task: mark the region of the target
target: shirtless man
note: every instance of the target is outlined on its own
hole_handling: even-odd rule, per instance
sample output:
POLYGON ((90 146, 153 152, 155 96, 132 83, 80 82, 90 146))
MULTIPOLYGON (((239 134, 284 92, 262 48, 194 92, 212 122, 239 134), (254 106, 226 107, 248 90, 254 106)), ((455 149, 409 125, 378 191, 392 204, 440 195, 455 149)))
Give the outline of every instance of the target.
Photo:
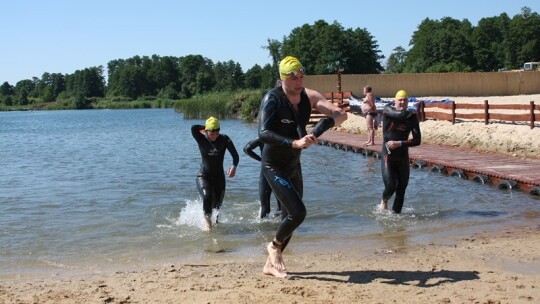
POLYGON ((375 103, 375 99, 372 93, 371 94, 372 89, 370 86, 366 86, 362 89, 365 96, 363 102, 367 104, 368 109, 366 113, 366 124, 368 132, 368 140, 365 144, 365 146, 374 145, 375 131, 377 127, 376 121, 377 111, 375 103))
POLYGON ((274 194, 282 204, 282 216, 280 224, 273 240, 267 245, 268 255, 266 262, 263 268, 263 273, 281 278, 287 277, 286 268, 281 254, 289 242, 295 229, 302 223, 306 215, 306 209, 302 199, 303 195, 303 185, 300 158, 302 150, 316 143, 318 138, 322 133, 335 125, 341 124, 347 117, 346 112, 337 106, 326 100, 321 93, 304 87, 303 83, 305 70, 297 58, 288 55, 279 63, 279 70, 281 81, 281 86, 269 90, 262 99, 259 115, 259 137, 264 144, 262 155, 262 171, 274 194), (306 127, 313 108, 329 117, 320 121, 311 134, 307 134, 306 127))

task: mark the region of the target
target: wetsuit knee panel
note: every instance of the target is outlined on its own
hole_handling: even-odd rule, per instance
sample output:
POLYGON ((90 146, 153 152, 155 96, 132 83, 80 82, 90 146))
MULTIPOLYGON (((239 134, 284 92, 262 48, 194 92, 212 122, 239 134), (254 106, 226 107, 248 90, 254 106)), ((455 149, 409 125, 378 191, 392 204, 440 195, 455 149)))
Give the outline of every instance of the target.
POLYGON ((293 210, 288 212, 288 217, 291 221, 296 222, 303 222, 303 221, 307 215, 307 211, 304 205, 302 204, 303 205, 299 206, 293 210))

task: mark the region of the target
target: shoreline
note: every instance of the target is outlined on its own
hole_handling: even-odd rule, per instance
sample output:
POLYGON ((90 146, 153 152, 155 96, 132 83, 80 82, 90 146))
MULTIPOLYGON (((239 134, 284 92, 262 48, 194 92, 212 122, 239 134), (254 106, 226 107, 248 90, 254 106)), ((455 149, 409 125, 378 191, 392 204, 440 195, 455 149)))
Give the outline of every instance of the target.
POLYGON ((284 254, 289 270, 289 279, 280 279, 262 274, 264 255, 242 260, 234 258, 203 260, 171 265, 145 270, 118 271, 108 274, 54 278, 0 280, 0 299, 5 303, 94 303, 98 302, 141 303, 176 303, 185 301, 191 303, 265 303, 272 301, 291 303, 386 303, 390 302, 409 303, 534 303, 540 301, 540 224, 502 229, 498 231, 480 232, 473 235, 419 245, 413 244, 393 250, 378 251, 366 256, 364 252, 353 252, 336 249, 323 253, 317 252, 316 248, 307 253, 284 254))

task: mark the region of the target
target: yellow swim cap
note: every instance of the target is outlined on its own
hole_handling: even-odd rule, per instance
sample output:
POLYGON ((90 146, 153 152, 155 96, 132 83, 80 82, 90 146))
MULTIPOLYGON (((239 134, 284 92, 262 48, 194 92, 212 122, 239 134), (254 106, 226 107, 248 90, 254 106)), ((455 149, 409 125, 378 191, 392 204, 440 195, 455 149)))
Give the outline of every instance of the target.
POLYGON ((395 99, 399 99, 408 98, 408 95, 406 91, 404 90, 399 90, 396 94, 395 99))
POLYGON ((291 77, 294 73, 295 72, 301 70, 303 67, 299 60, 295 57, 291 56, 288 56, 281 60, 281 61, 279 65, 280 78, 285 79, 291 77))
POLYGON ((220 125, 218 119, 214 117, 211 117, 207 119, 205 125, 205 130, 216 130, 220 129, 220 125))

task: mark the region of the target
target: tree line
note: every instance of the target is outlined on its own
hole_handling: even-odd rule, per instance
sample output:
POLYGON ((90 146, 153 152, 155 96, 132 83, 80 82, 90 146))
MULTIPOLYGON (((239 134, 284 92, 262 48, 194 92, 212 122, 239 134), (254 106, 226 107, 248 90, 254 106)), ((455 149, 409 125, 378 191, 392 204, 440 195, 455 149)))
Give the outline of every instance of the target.
POLYGON ((523 7, 520 13, 511 18, 505 12, 498 16, 482 18, 475 27, 466 19, 461 21, 448 17, 437 20, 426 19, 421 22, 410 41, 411 48, 408 52, 401 46, 396 47, 388 59, 385 72, 392 73, 469 72, 484 72, 520 69, 525 62, 540 61, 540 15, 527 7, 523 7))
POLYGON ((520 13, 511 18, 505 12, 496 17, 482 18, 475 27, 466 19, 461 21, 448 17, 438 20, 424 19, 411 38, 409 51, 401 46, 395 48, 386 62, 386 69, 380 64, 384 59, 376 40, 365 28, 345 29, 336 21, 330 24, 322 20, 293 29, 290 34, 281 40, 269 39, 263 48, 267 50, 272 62, 263 66, 256 64, 244 73, 240 64, 232 60, 225 62, 215 62, 200 55, 191 55, 179 57, 154 55, 112 60, 107 65, 107 81, 104 66, 86 68, 70 74, 52 73, 45 72, 42 77, 22 80, 13 85, 5 81, 0 87, 0 106, 23 106, 61 102, 73 108, 89 108, 96 99, 114 101, 151 100, 155 99, 168 100, 188 99, 196 95, 218 92, 231 92, 247 89, 268 89, 275 85, 277 78, 277 67, 280 59, 287 55, 297 56, 304 63, 308 74, 332 74, 338 71, 350 74, 457 72, 492 71, 520 68, 526 61, 540 61, 540 15, 527 7, 523 7, 520 13))

